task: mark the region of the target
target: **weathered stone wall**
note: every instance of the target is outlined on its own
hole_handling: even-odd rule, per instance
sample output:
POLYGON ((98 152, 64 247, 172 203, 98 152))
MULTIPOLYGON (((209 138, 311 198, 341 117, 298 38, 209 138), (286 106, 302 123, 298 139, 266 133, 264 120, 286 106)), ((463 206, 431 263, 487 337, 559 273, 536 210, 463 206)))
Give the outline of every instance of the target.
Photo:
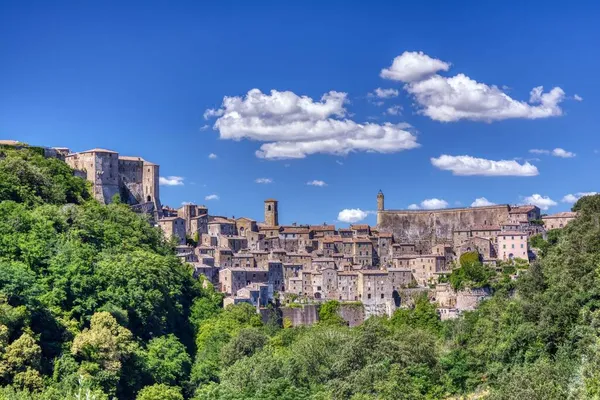
POLYGON ((365 319, 365 310, 362 304, 345 304, 341 303, 339 314, 346 321, 347 321, 349 326, 352 327, 357 326, 363 323, 365 319))
POLYGON ((121 193, 122 199, 128 204, 136 204, 145 202, 142 183, 143 177, 142 169, 143 167, 143 163, 140 158, 140 161, 130 160, 125 160, 119 159, 119 173, 121 193))
POLYGON ((292 326, 307 326, 315 324, 318 320, 318 310, 317 305, 304 305, 301 307, 285 307, 281 308, 283 321, 288 320, 292 323, 292 326))
POLYGON ((446 240, 451 240, 453 231, 475 225, 500 225, 508 220, 510 207, 506 205, 499 205, 495 206, 434 210, 390 210, 378 211, 378 227, 381 231, 394 233, 396 240, 410 242, 429 242, 433 244, 437 239, 446 240))

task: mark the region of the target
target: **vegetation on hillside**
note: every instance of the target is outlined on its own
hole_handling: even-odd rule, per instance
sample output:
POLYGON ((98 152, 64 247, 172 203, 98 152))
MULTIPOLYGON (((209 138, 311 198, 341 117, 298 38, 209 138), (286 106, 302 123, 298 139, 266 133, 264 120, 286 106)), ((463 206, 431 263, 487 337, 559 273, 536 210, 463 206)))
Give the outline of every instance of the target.
POLYGON ((147 400, 220 399, 435 399, 479 393, 490 399, 600 399, 600 196, 583 197, 575 206, 580 216, 560 232, 534 239, 542 258, 511 280, 517 266, 503 266, 499 275, 468 255, 448 278, 455 288, 491 286, 496 292, 476 310, 456 320, 440 322, 434 306, 425 297, 417 298, 413 309, 400 309, 390 318, 371 318, 357 328, 348 328, 338 314, 339 302, 326 302, 320 309, 321 322, 312 327, 281 328, 275 312, 265 324, 252 306, 245 304, 221 308, 222 296, 207 282, 193 280, 190 269, 176 258, 171 244, 142 216, 133 213, 123 204, 100 205, 90 198, 88 186, 61 161, 43 158, 37 151, 0 149, 0 399, 41 399, 110 398, 147 400))

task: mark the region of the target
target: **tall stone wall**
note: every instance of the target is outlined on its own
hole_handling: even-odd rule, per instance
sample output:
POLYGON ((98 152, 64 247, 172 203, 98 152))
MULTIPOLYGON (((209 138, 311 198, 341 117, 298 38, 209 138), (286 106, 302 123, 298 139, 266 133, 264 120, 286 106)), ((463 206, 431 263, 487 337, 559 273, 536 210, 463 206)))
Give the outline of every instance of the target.
POLYGON ((397 240, 409 242, 435 242, 436 239, 451 240, 453 231, 475 225, 500 225, 509 219, 510 206, 506 205, 498 205, 496 206, 434 210, 388 210, 378 211, 378 227, 381 231, 392 232, 397 240))

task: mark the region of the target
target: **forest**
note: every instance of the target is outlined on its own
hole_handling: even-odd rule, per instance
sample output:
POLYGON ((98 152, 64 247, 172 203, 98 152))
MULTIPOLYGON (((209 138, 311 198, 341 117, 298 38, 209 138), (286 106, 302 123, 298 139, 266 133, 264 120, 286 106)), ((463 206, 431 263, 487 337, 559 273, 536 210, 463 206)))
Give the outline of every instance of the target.
POLYGON ((102 205, 91 198, 89 185, 60 160, 45 157, 34 149, 0 149, 0 400, 117 399, 159 400, 208 399, 457 399, 461 398, 504 399, 600 399, 600 195, 583 197, 573 206, 580 216, 561 231, 531 239, 541 257, 512 280, 515 268, 495 273, 475 259, 466 260, 447 278, 454 287, 491 286, 493 296, 456 320, 440 321, 434 304, 420 297, 411 309, 398 309, 392 317, 371 317, 359 327, 349 328, 337 314, 338 302, 322 304, 319 323, 310 327, 284 327, 274 311, 266 323, 249 304, 222 307, 222 296, 206 281, 194 278, 192 269, 175 256, 173 245, 142 215, 136 214, 116 199, 111 205, 102 205))

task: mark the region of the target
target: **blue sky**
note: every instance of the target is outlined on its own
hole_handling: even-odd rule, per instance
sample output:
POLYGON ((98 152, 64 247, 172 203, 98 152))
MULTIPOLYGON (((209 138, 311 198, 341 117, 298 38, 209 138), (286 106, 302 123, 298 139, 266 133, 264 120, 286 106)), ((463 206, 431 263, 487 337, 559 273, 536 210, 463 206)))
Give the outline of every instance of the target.
POLYGON ((480 197, 495 203, 519 203, 531 199, 552 213, 571 208, 564 196, 597 191, 600 156, 598 80, 600 49, 599 4, 579 1, 575 7, 556 2, 374 2, 321 1, 317 2, 59 2, 4 1, 0 5, 0 137, 49 146, 65 146, 77 151, 95 147, 111 148, 125 155, 138 155, 161 165, 161 175, 180 185, 161 186, 162 202, 176 207, 186 201, 206 204, 213 214, 247 216, 262 220, 263 200, 271 196, 280 200, 281 223, 335 223, 341 210, 362 210, 342 213, 341 220, 375 223, 376 193, 380 188, 386 195, 386 209, 468 206, 480 197), (323 181, 325 186, 307 185, 312 181, 323 181), (264 177, 272 183, 255 183, 264 177), (225 95, 233 98, 223 106, 225 95))

